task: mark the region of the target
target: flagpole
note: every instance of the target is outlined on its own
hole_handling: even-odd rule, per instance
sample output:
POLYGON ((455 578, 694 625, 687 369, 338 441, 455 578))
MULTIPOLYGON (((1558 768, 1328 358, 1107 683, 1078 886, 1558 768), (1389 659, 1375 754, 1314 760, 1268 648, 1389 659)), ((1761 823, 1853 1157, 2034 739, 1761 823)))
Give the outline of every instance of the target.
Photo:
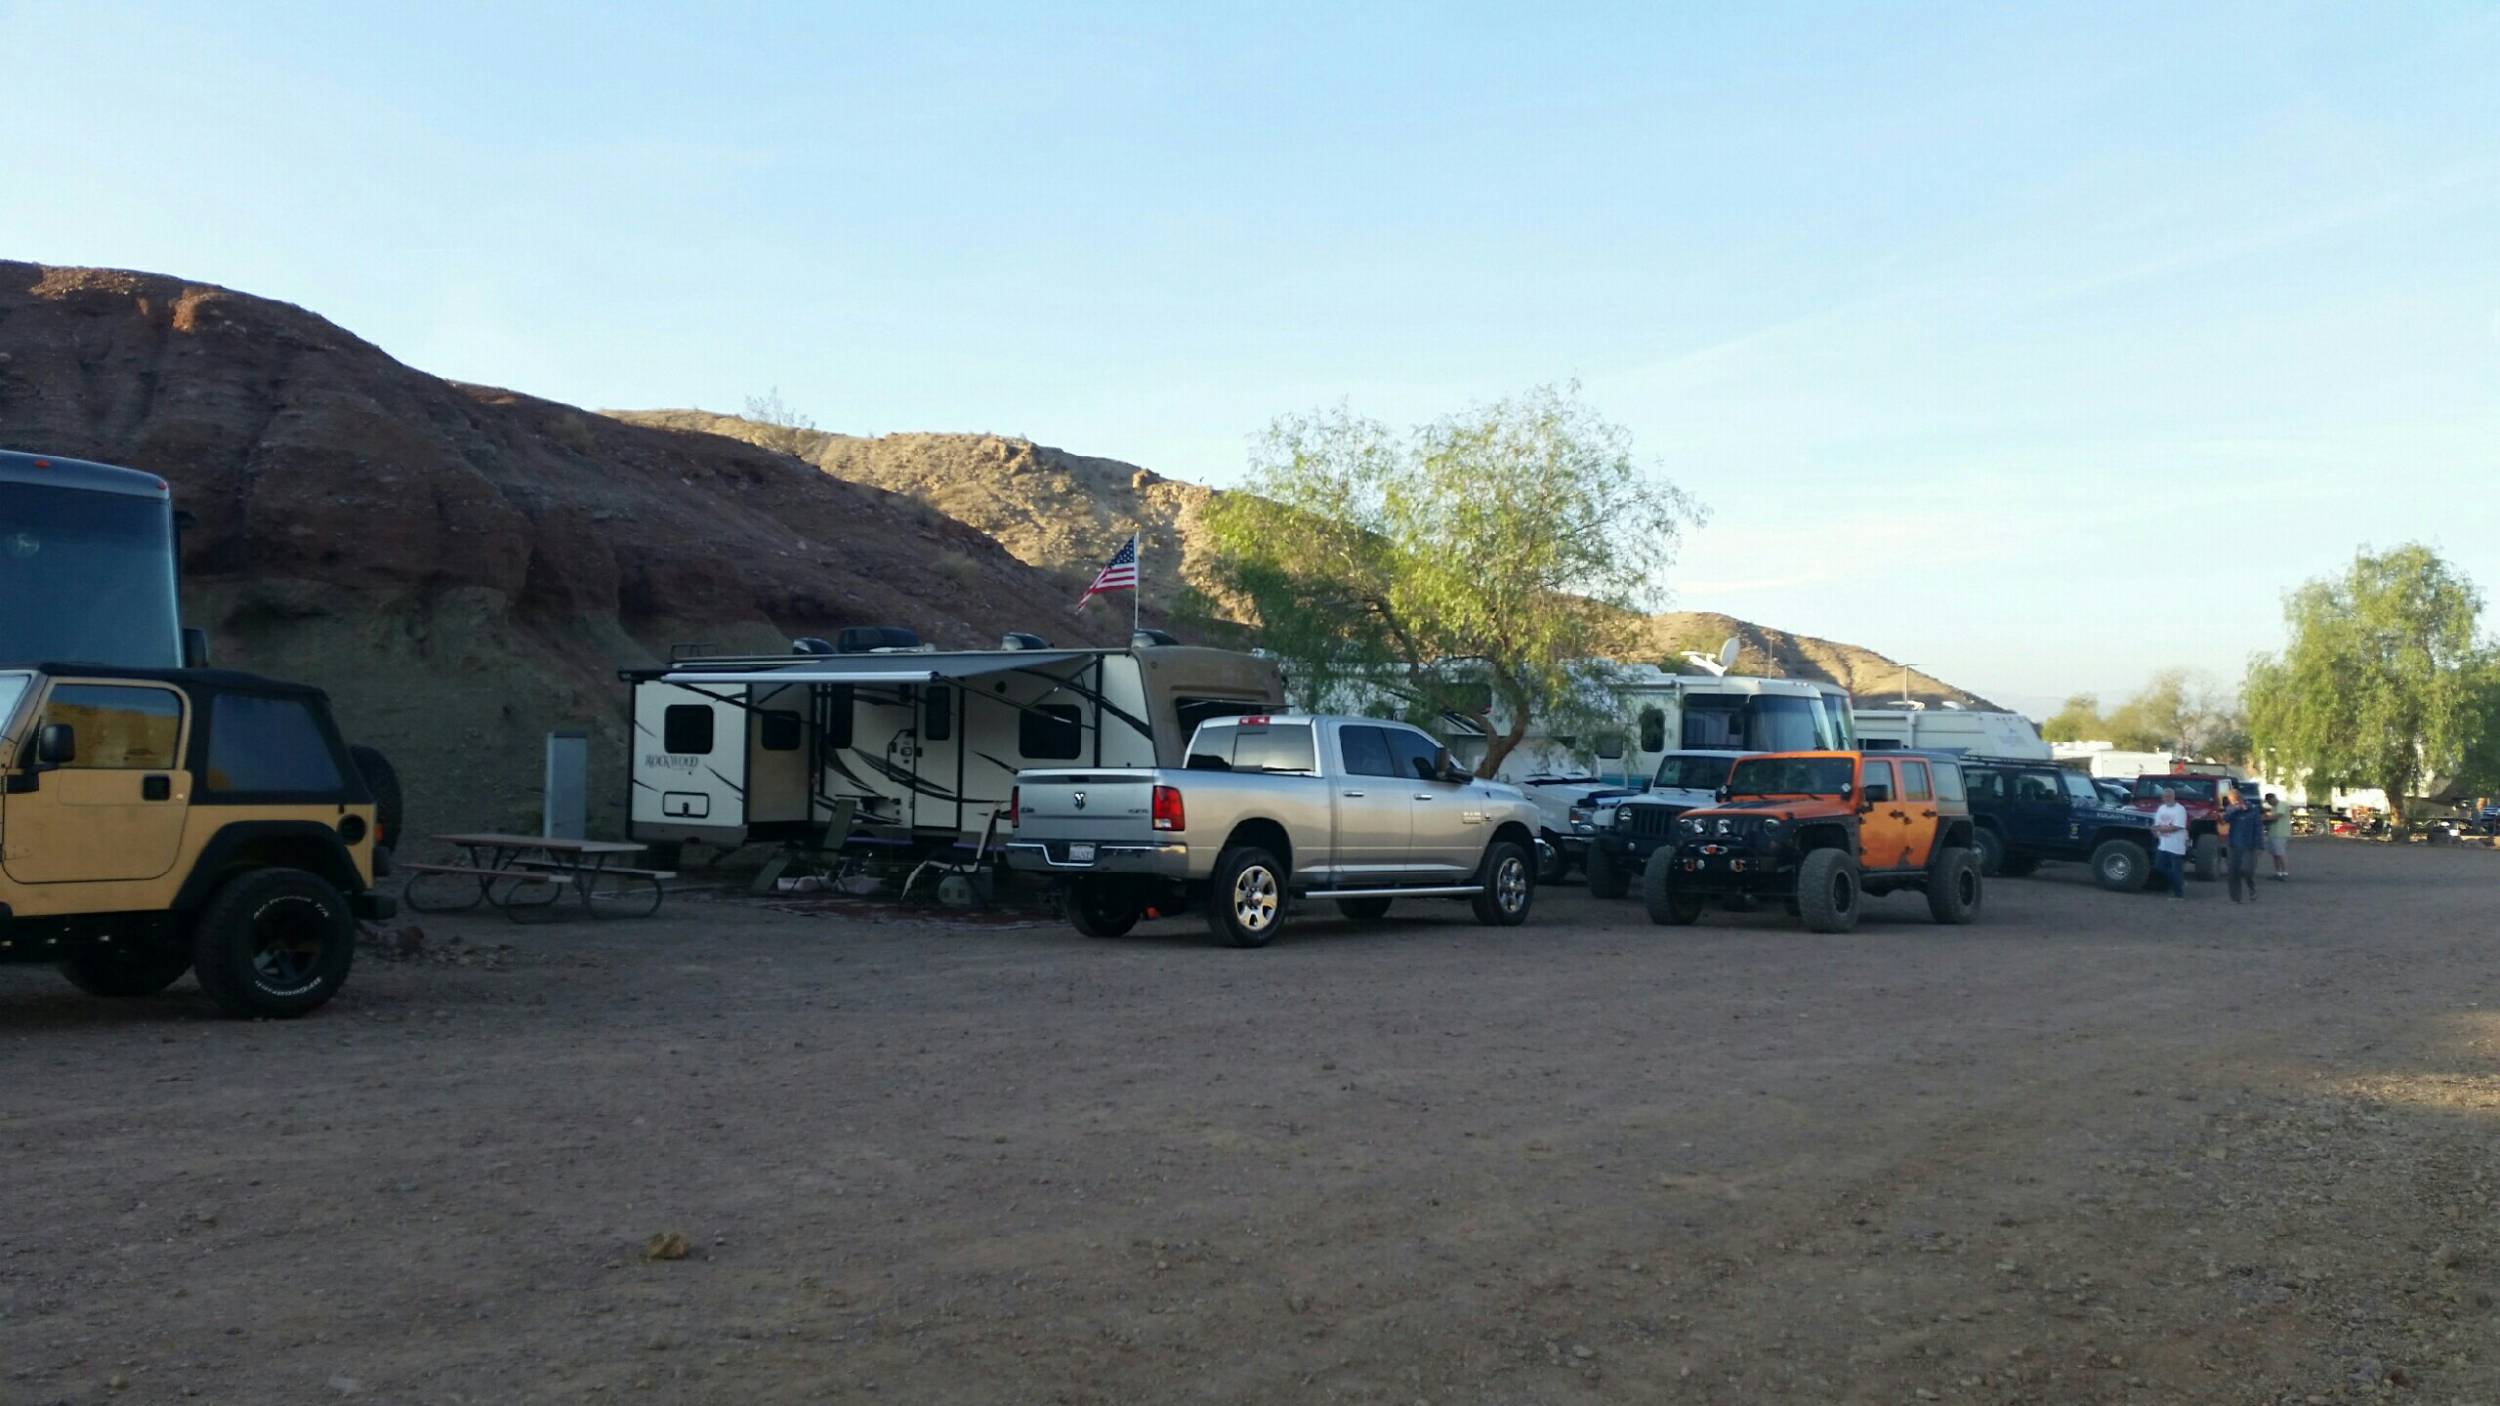
POLYGON ((1133 605, 1132 636, 1136 635, 1142 627, 1143 561, 1142 530, 1141 526, 1133 529, 1133 549, 1137 574, 1136 583, 1132 591, 1133 605))

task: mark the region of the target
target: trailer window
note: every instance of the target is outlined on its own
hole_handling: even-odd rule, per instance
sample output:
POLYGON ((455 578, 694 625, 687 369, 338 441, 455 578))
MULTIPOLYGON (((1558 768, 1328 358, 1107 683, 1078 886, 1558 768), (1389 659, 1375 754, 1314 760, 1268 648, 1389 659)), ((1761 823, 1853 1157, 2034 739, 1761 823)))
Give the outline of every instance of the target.
POLYGON ((680 704, 667 706, 663 716, 663 750, 668 753, 706 755, 712 751, 714 743, 714 711, 709 704, 680 704))
POLYGON ((1663 710, 1655 707, 1643 707, 1638 716, 1640 750, 1645 754, 1656 754, 1666 750, 1666 718, 1663 710))
POLYGON ((943 686, 931 686, 924 691, 920 737, 925 743, 951 740, 953 714, 954 690, 943 686))
POLYGON ((789 710, 771 710, 759 713, 758 744, 763 751, 797 751, 802 745, 803 731, 799 714, 789 710))
POLYGON ((848 684, 822 685, 824 720, 822 743, 829 751, 852 747, 853 743, 855 699, 853 686, 848 684))
POLYGON ((1175 700, 1176 718, 1184 735, 1194 735, 1201 724, 1214 719, 1254 715, 1273 711, 1276 705, 1260 701, 1180 697, 1175 700))
POLYGON ((1083 736, 1082 715, 1078 706, 1067 704, 1045 704, 1020 713, 1019 750, 1025 760, 1071 760, 1081 757, 1083 736))

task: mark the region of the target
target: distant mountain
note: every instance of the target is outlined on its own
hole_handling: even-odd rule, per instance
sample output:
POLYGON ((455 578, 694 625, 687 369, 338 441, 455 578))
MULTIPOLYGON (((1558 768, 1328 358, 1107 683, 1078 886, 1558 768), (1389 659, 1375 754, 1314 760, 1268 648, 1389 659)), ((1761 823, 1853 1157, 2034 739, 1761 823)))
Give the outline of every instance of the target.
POLYGON ((1906 672, 1899 662, 1860 646, 1789 633, 1717 613, 1680 611, 1651 616, 1651 635, 1664 666, 1673 669, 1686 651, 1712 656, 1731 636, 1740 642, 1740 654, 1731 672, 1830 681, 1845 687, 1865 706, 1902 699, 1905 680, 1910 698, 1934 708, 1948 701, 1965 708, 1992 709, 1998 705, 1914 669, 1906 672))

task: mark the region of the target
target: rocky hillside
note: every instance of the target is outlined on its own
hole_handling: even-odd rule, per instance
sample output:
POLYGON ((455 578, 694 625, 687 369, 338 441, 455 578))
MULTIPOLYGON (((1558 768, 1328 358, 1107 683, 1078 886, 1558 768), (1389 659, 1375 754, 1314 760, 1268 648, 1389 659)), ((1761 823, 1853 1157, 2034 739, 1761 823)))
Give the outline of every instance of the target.
MULTIPOLYGON (((1711 612, 1667 612, 1651 618, 1651 635, 1664 666, 1672 669, 1685 651, 1714 655, 1731 636, 1741 643, 1733 673, 1836 681, 1869 705, 1902 698, 1905 680, 1903 665, 1880 654, 1854 645, 1794 634, 1711 612)), ((1905 674, 1909 697, 1932 707, 1948 702, 1967 708, 1995 708, 1985 699, 1913 669, 1905 674)))
MULTIPOLYGON (((738 417, 699 411, 610 412, 634 424, 708 432, 760 443, 783 444, 836 477, 908 496, 982 530, 1027 563, 1072 577, 1080 588, 1133 523, 1143 523, 1150 566, 1180 560, 1185 579, 1202 588, 1208 585, 1192 534, 1197 513, 1216 491, 1117 460, 1083 456, 1020 439, 983 435, 912 433, 869 438, 787 429, 738 417)), ((1659 661, 1673 669, 1685 650, 1714 654, 1731 635, 1742 643, 1737 672, 1833 681, 1867 698, 1900 698, 1904 679, 1899 663, 1859 646, 1797 635, 1709 612, 1671 612, 1654 617, 1648 632, 1659 661)), ((1949 701, 1967 707, 1990 707, 1986 700, 1913 669, 1907 677, 1910 697, 1933 706, 1949 701)))
POLYGON ((1182 579, 1204 587, 1205 577, 1193 547, 1194 517, 1215 491, 1118 460, 1085 456, 1022 439, 980 434, 904 433, 871 438, 769 426, 742 417, 686 410, 609 413, 632 424, 716 434, 762 444, 780 444, 839 479, 905 495, 988 534, 1023 562, 1058 574, 1078 592, 1131 530, 1141 526, 1149 583, 1178 564, 1182 579))
MULTIPOLYGON (((566 723, 594 727, 596 796, 616 805, 624 754, 620 665, 654 662, 679 643, 778 651, 793 634, 829 634, 847 624, 905 624, 948 646, 993 642, 1004 623, 1033 626, 1031 601, 1058 597, 1062 585, 972 527, 911 498, 716 435, 625 422, 503 390, 451 383, 408 367, 335 325, 292 305, 157 275, 0 262, 0 445, 139 466, 165 476, 198 524, 185 538, 186 612, 212 633, 219 663, 310 681, 330 690, 349 733, 390 750, 405 774, 417 829, 534 823, 542 735, 566 723)), ((1125 611, 1044 624, 1061 641, 1124 638, 1125 611)))

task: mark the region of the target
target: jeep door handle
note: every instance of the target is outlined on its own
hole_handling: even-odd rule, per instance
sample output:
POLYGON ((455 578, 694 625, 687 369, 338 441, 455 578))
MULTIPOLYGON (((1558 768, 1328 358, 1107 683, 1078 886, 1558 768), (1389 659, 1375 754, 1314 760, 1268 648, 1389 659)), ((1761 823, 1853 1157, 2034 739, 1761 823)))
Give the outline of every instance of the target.
POLYGON ((1910 817, 1903 811, 1898 809, 1893 809, 1887 813, 1892 817, 1906 820, 1910 817))
POLYGON ((1366 792, 1359 790, 1347 790, 1342 792, 1342 795, 1347 798, 1365 798, 1366 792))
POLYGON ((1430 801, 1437 798, 1431 793, 1415 793, 1412 798, 1417 801, 1430 801))
POLYGON ((1933 809, 1920 811, 1921 818, 1936 818, 1937 814, 1933 809))

